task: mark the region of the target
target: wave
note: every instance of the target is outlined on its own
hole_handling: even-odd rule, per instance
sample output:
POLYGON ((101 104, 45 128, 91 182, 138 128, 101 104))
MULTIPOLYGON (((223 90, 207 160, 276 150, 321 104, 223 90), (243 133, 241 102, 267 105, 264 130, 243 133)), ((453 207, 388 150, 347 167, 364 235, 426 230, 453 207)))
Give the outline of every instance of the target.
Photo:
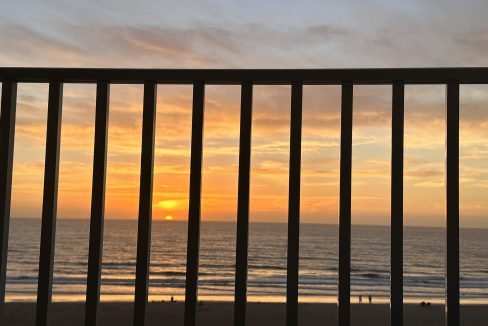
MULTIPOLYGON (((421 228, 406 228, 405 239, 405 261, 404 292, 406 297, 444 297, 445 290, 443 232, 434 232, 421 228)), ((336 296, 338 279, 337 226, 315 225, 304 225, 301 229, 299 286, 300 296, 336 296)), ((286 229, 283 225, 261 224, 251 228, 249 243, 248 288, 250 294, 257 296, 282 296, 286 291, 286 229)), ((372 293, 376 296, 388 297, 390 289, 389 240, 383 236, 389 232, 387 227, 353 227, 354 234, 351 267, 351 295, 372 293)), ((154 223, 153 244, 150 271, 150 288, 159 293, 184 293, 186 281, 186 232, 183 224, 154 223)), ((234 290, 235 266, 235 226, 231 223, 220 223, 217 232, 206 232, 202 238, 199 279, 199 294, 232 295, 234 290)), ((132 294, 134 290, 136 262, 135 231, 136 223, 120 221, 106 221, 104 256, 102 271, 102 293, 132 294)), ((80 222, 63 221, 58 225, 56 254, 54 266, 53 288, 55 293, 83 293, 86 289, 87 255, 87 237, 72 236, 79 233, 80 222)), ((36 295, 39 257, 38 228, 29 226, 32 221, 14 220, 9 247, 7 279, 7 293, 28 293, 36 295)), ((488 230, 464 230, 463 246, 461 264, 461 298, 488 298, 488 257, 482 254, 488 246, 488 230)), ((212 229, 215 225, 202 223, 202 228, 212 229)))

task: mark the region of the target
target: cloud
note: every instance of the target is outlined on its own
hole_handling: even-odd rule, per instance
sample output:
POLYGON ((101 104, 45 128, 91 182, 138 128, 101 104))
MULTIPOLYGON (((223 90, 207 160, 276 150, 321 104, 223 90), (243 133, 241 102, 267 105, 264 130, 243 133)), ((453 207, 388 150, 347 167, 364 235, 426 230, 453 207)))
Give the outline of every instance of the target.
POLYGON ((0 35, 0 42, 5 44, 5 50, 0 56, 0 61, 4 65, 43 66, 107 66, 188 68, 193 67, 258 67, 264 64, 275 66, 286 62, 281 49, 294 43, 294 52, 301 53, 304 47, 320 46, 331 39, 347 35, 348 31, 337 26, 319 25, 303 28, 289 28, 285 34, 281 28, 274 28, 261 24, 231 24, 227 26, 200 24, 184 27, 163 26, 155 24, 132 25, 128 24, 90 24, 83 25, 74 23, 56 22, 56 34, 46 29, 35 29, 30 26, 20 26, 14 23, 3 23, 0 27, 8 32, 0 35), (256 61, 257 56, 262 58, 263 62, 256 61))
MULTIPOLYGON (((288 4, 276 12, 277 2, 253 3, 245 13, 235 4, 211 2, 203 4, 149 2, 143 7, 127 1, 113 9, 110 3, 90 1, 76 4, 41 5, 30 0, 29 5, 9 2, 0 15, 0 66, 136 67, 179 68, 298 68, 460 66, 487 65, 486 1, 470 6, 452 1, 415 1, 404 3, 377 0, 375 5, 343 3, 332 6, 324 3, 288 4)), ((289 149, 290 111, 290 87, 260 86, 254 92, 252 172, 253 176, 253 207, 264 218, 278 215, 286 210, 289 149)), ((405 176, 414 204, 409 209, 429 214, 439 207, 430 204, 441 197, 431 192, 443 188, 444 133, 445 129, 444 90, 442 86, 407 86, 405 120, 405 176)), ((336 212, 340 126, 340 86, 306 86, 305 91, 303 121, 303 187, 313 199, 304 200, 304 214, 312 220, 325 213, 336 212)), ((391 134, 391 87, 359 87, 355 88, 354 127, 354 199, 371 216, 385 212, 381 201, 387 198, 391 134)), ((108 215, 112 217, 132 217, 137 211, 141 134, 142 90, 140 86, 112 86, 109 141, 108 215)), ((204 168, 207 216, 215 216, 222 200, 231 201, 236 187, 239 127, 240 88, 208 87, 206 97, 204 168)), ((159 86, 155 180, 155 200, 187 197, 191 119, 191 88, 187 86, 171 87, 159 86)), ((93 85, 83 88, 67 85, 65 89, 61 165, 64 178, 73 183, 60 188, 65 216, 77 211, 66 206, 79 183, 87 191, 90 187, 95 89, 93 85)), ((47 85, 20 85, 14 192, 18 197, 13 212, 20 212, 34 190, 40 193, 44 152, 47 93, 47 85)), ((488 152, 484 143, 488 134, 487 88, 462 86, 461 145, 462 182, 468 194, 486 188, 486 176, 482 171, 488 152)), ((469 205, 470 214, 487 212, 482 200, 473 195, 469 205)))

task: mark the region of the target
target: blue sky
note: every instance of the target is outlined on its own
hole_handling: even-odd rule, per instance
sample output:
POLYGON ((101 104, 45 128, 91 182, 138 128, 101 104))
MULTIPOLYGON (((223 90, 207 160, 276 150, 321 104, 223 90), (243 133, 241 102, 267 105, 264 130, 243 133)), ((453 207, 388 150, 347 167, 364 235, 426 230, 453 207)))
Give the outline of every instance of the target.
POLYGON ((159 67, 163 66, 198 67, 387 67, 412 66, 479 66, 487 64, 488 22, 485 18, 488 7, 487 1, 246 1, 244 6, 241 1, 20 1, 5 2, 0 13, 1 29, 0 43, 4 48, 0 56, 2 65, 49 65, 116 66, 159 67))

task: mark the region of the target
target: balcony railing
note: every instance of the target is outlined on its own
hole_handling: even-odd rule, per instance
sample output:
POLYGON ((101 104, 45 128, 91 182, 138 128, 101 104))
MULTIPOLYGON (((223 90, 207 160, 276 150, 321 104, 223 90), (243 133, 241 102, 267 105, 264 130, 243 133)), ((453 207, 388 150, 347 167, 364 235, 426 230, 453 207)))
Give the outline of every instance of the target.
POLYGON ((340 158, 338 321, 340 326, 350 324, 351 234, 351 172, 353 89, 356 84, 392 84, 391 228, 391 325, 403 325, 403 163, 404 141, 404 88, 406 84, 446 84, 446 221, 447 243, 446 268, 446 322, 448 326, 460 325, 459 263, 459 84, 488 84, 488 68, 360 69, 266 70, 180 70, 132 69, 0 68, 2 86, 0 137, 0 317, 3 318, 7 262, 17 88, 17 84, 30 82, 49 83, 49 93, 42 219, 36 317, 36 326, 47 326, 51 299, 56 222, 58 177, 63 88, 64 83, 97 83, 94 158, 87 285, 86 296, 85 325, 96 325, 99 305, 103 239, 107 138, 110 83, 144 84, 143 116, 136 277, 134 307, 134 325, 144 325, 146 317, 151 236, 154 146, 157 84, 193 84, 193 102, 186 282, 184 326, 194 326, 196 321, 199 255, 202 164, 202 149, 205 84, 241 84, 241 103, 239 160, 234 325, 241 326, 246 324, 249 218, 249 195, 253 85, 291 84, 291 117, 288 218, 286 321, 287 326, 297 326, 299 253, 302 99, 303 85, 337 84, 342 86, 340 158))

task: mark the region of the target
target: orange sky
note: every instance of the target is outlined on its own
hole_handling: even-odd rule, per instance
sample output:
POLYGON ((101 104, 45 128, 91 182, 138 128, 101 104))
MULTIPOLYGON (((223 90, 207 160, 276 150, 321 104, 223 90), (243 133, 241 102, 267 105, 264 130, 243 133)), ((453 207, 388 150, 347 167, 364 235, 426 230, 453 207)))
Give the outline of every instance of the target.
MULTIPOLYGON (((0 66, 166 68, 326 68, 487 66, 488 2, 475 0, 468 6, 459 1, 402 1, 376 0, 368 2, 356 0, 338 2, 310 1, 306 3, 285 0, 247 1, 245 7, 238 2, 209 0, 204 3, 183 1, 164 2, 151 0, 143 2, 120 0, 116 4, 94 0, 69 2, 7 1, 0 12, 0 66)), ((407 86, 405 116, 405 223, 417 225, 444 225, 444 88, 440 86, 407 86)), ((358 86, 355 90, 354 106, 352 210, 354 224, 389 224, 391 88, 358 86)), ((304 222, 338 223, 339 117, 340 89, 336 86, 306 86, 304 92, 302 169, 302 218, 304 222)), ((252 151, 251 221, 286 221, 288 174, 290 87, 255 87, 252 151)), ((235 221, 236 213, 240 88, 211 86, 206 89, 202 219, 235 221)), ((187 219, 191 106, 191 88, 187 86, 159 86, 154 184, 154 218, 162 220, 169 214, 179 221, 187 219)), ((116 85, 111 91, 106 210, 107 218, 135 219, 137 215, 141 133, 142 86, 116 85)), ((90 206, 95 95, 95 85, 65 85, 59 187, 59 217, 64 218, 88 218, 90 206)), ((18 119, 15 144, 12 215, 18 217, 35 217, 41 215, 47 104, 47 85, 20 84, 18 94, 18 119)), ((485 167, 488 160, 488 86, 461 86, 461 226, 488 226, 488 174, 485 167)))
MULTIPOLYGON (((406 91, 405 210, 407 223, 418 225, 442 225, 444 201, 444 88, 440 86, 407 86, 406 91)), ((353 162, 353 224, 389 224, 390 143, 390 126, 391 86, 356 86, 354 102, 353 162)), ((338 208, 339 118, 340 88, 336 86, 306 86, 304 92, 302 175, 302 218, 303 222, 336 223, 338 208)), ((256 86, 254 100, 251 182, 251 220, 256 221, 286 221, 288 172, 290 86, 256 86)), ((235 220, 237 187, 240 89, 236 86, 207 86, 204 144, 203 202, 202 216, 204 220, 235 220)), ((164 86, 158 87, 155 173, 153 210, 155 219, 163 219, 170 214, 177 221, 187 219, 189 173, 189 152, 191 121, 191 86, 164 86)), ((107 218, 137 218, 140 154, 142 86, 114 85, 111 90, 106 209, 107 218)), ((95 86, 91 85, 65 85, 62 133, 58 214, 62 218, 88 218, 90 207, 95 86)), ((41 215, 42 183, 47 97, 47 85, 22 84, 19 88, 18 118, 14 164, 12 216, 28 217, 41 215)), ((467 226, 485 226, 486 174, 482 168, 486 158, 486 122, 479 113, 487 104, 488 86, 463 86, 461 114, 461 210, 463 223, 467 226)))

